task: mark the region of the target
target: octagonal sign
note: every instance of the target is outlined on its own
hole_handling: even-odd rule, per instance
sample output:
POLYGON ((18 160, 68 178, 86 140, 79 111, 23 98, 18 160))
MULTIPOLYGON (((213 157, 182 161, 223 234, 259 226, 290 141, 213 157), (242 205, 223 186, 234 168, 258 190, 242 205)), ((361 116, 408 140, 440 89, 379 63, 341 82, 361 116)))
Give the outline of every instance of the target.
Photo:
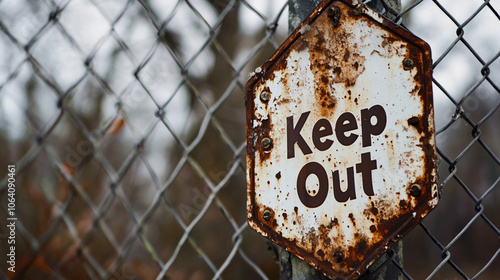
POLYGON ((429 45, 406 30, 385 19, 358 2, 346 0, 342 1, 323 1, 263 66, 257 69, 248 83, 246 92, 247 126, 248 222, 252 228, 298 256, 330 277, 349 279, 358 277, 366 268, 420 221, 438 202, 434 124, 431 86, 431 58, 429 45))

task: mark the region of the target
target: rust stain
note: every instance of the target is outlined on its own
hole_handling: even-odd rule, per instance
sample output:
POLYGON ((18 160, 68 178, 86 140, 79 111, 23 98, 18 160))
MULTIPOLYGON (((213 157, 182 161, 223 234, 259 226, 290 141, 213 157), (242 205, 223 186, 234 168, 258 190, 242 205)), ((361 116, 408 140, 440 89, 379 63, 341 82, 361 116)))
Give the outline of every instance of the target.
MULTIPOLYGON (((350 19, 347 15, 347 9, 340 9, 341 16, 343 19, 340 24, 336 27, 334 36, 328 36, 331 30, 323 28, 313 28, 304 35, 310 51, 311 70, 314 74, 316 80, 323 82, 317 84, 326 86, 332 83, 344 83, 347 87, 355 85, 357 78, 365 71, 364 64, 366 58, 360 55, 354 50, 347 50, 347 48, 353 40, 353 31, 348 28, 351 24, 350 19)), ((315 22, 316 26, 328 26, 332 20, 326 15, 322 15, 317 18, 315 22)), ((319 99, 325 99, 324 95, 331 94, 327 87, 317 89, 321 94, 319 99)), ((332 103, 325 102, 321 105, 326 106, 332 103)))

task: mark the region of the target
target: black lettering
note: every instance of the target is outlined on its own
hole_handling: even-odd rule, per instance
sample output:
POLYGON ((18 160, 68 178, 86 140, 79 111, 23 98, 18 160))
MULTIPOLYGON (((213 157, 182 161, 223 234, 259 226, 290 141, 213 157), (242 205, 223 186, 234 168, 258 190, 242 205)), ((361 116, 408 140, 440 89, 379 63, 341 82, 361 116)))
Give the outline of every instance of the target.
POLYGON ((368 109, 362 109, 361 112, 362 139, 362 143, 363 147, 371 146, 371 135, 380 135, 384 130, 386 126, 387 120, 386 113, 382 106, 378 105, 374 105, 374 106, 368 109), (373 126, 371 122, 372 117, 376 117, 377 122, 373 126))
POLYGON ((324 141, 321 141, 321 138, 328 136, 333 134, 332 128, 330 123, 327 119, 323 118, 319 120, 318 120, 314 126, 313 128, 312 137, 313 142, 316 148, 321 151, 324 151, 328 149, 332 146, 333 142, 333 141, 329 139, 325 139, 324 141))
POLYGON ((301 114, 301 115, 295 127, 293 125, 293 116, 287 117, 287 158, 289 159, 295 157, 295 153, 294 146, 296 142, 299 147, 304 155, 312 153, 312 151, 305 141, 300 132, 304 125, 311 111, 309 111, 301 114))
POLYGON ((357 173, 361 173, 363 182, 363 189, 366 195, 370 196, 374 196, 372 177, 372 170, 378 169, 377 168, 377 161, 375 160, 371 160, 371 156, 370 152, 366 152, 368 153, 363 153, 361 156, 361 163, 357 164, 356 165, 356 171, 357 173))
POLYGON ((353 167, 349 167, 348 169, 347 167, 347 187, 346 191, 342 191, 341 188, 340 184, 339 171, 337 170, 333 172, 333 190, 335 199, 339 202, 345 202, 349 200, 350 199, 356 199, 355 189, 354 172, 353 167))
POLYGON ((298 175, 297 182, 297 190, 300 201, 307 207, 311 208, 315 208, 321 205, 325 200, 327 196, 328 192, 328 176, 325 170, 322 165, 316 162, 310 162, 303 166, 298 175), (314 174, 318 178, 319 182, 319 188, 317 194, 314 196, 309 195, 306 188, 306 181, 310 174, 314 174))
POLYGON ((339 116, 337 120, 335 130, 337 138, 340 143, 345 146, 348 146, 352 144, 357 140, 358 136, 357 134, 352 133, 348 136, 344 133, 354 130, 358 128, 355 116, 351 113, 350 112, 346 112, 339 116))

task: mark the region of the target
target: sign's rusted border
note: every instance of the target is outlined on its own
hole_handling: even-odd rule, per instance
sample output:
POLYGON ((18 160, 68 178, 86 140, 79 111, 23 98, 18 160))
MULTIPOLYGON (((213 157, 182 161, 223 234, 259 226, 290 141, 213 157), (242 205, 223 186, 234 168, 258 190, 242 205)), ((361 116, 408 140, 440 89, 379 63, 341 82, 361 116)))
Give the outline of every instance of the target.
MULTIPOLYGON (((427 201, 433 199, 437 193, 433 193, 431 185, 437 185, 436 154, 434 143, 434 118, 429 123, 428 116, 433 113, 432 86, 432 70, 431 51, 429 45, 405 29, 380 16, 359 2, 348 0, 323 0, 306 19, 279 48, 268 61, 263 64, 254 74, 247 83, 245 101, 246 105, 247 135, 247 172, 248 220, 253 222, 267 237, 317 268, 321 267, 324 273, 331 277, 346 277, 350 279, 358 276, 367 269, 369 265, 388 249, 382 246, 378 248, 369 256, 365 256, 362 264, 348 275, 341 275, 332 269, 329 264, 322 263, 313 257, 305 257, 310 254, 283 237, 273 230, 277 225, 264 220, 261 216, 255 201, 255 153, 262 149, 261 144, 262 137, 269 133, 270 127, 264 123, 258 135, 254 135, 252 124, 255 118, 253 110, 255 105, 254 101, 257 97, 253 91, 254 86, 260 81, 268 80, 272 74, 268 69, 280 61, 290 46, 301 37, 301 30, 304 26, 312 24, 320 14, 324 12, 335 2, 341 2, 356 10, 359 16, 366 17, 375 24, 385 30, 389 30, 395 36, 404 39, 421 52, 408 53, 408 57, 415 61, 415 65, 418 69, 418 73, 415 77, 416 81, 422 85, 419 95, 423 95, 423 108, 424 114, 408 123, 417 128, 419 132, 423 132, 425 136, 420 139, 420 144, 426 155, 424 167, 427 172, 418 181, 422 187, 422 192, 418 199, 420 200, 414 210, 417 214, 415 218, 410 215, 406 217, 398 216, 399 226, 395 231, 384 239, 384 243, 389 247, 393 246, 397 241, 419 223, 422 218, 433 208, 425 205, 427 201)), ((392 220, 388 220, 386 224, 390 224, 392 220)))

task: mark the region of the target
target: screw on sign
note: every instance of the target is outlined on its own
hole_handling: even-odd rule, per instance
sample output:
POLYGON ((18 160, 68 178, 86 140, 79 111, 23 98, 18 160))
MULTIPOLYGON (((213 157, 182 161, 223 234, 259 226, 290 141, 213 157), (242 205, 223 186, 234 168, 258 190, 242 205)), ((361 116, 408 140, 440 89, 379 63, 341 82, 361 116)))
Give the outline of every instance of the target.
POLYGON ((431 56, 429 46, 411 33, 383 18, 357 1, 328 1, 324 0, 284 43, 278 50, 248 81, 246 94, 247 126, 248 222, 252 228, 306 261, 329 277, 347 279, 357 278, 373 262, 424 218, 437 205, 438 197, 431 74, 431 56))

